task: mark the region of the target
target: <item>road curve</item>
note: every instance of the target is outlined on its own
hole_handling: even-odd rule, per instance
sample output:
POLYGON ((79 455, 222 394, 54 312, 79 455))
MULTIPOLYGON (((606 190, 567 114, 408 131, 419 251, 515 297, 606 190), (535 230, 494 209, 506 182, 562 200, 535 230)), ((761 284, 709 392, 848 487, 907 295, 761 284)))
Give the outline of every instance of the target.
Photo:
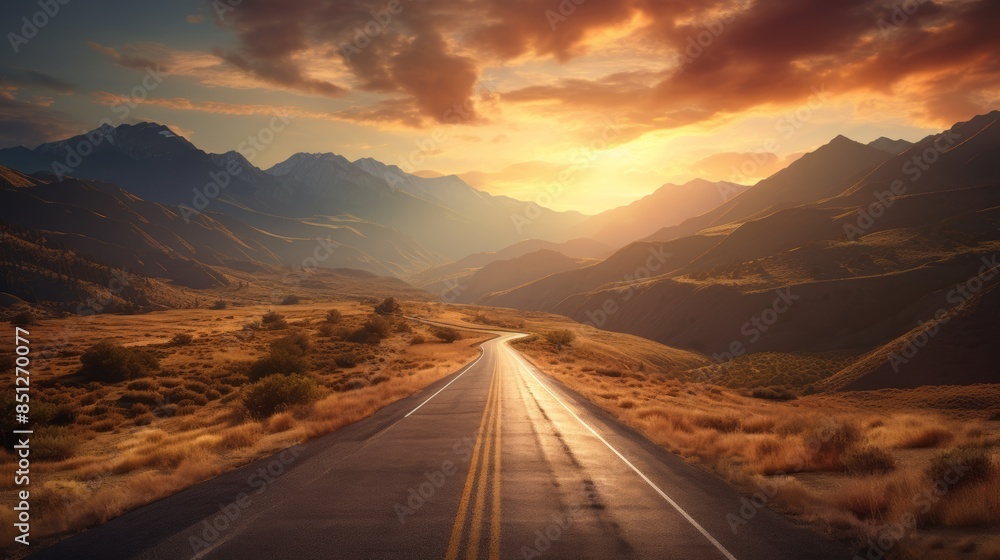
POLYGON ((851 559, 849 550, 764 508, 756 508, 723 481, 664 451, 530 365, 508 342, 522 334, 503 333, 482 345, 482 355, 471 364, 413 396, 390 405, 366 420, 235 470, 127 514, 33 554, 34 559, 366 559, 571 559, 666 558, 710 560, 851 559), (744 520, 734 532, 733 519, 744 520))

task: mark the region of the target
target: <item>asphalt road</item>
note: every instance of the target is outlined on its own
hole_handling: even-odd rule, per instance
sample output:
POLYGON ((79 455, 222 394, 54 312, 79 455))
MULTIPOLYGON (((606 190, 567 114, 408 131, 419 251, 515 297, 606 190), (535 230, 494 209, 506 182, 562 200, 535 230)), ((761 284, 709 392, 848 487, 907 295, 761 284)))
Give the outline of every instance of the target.
POLYGON ((470 365, 413 396, 390 405, 364 421, 241 468, 134 511, 34 554, 35 559, 360 559, 604 559, 633 558, 721 560, 804 559, 852 559, 849 550, 764 508, 755 508, 727 484, 654 445, 585 400, 539 372, 506 343, 518 335, 506 333, 484 344, 482 356, 470 365))

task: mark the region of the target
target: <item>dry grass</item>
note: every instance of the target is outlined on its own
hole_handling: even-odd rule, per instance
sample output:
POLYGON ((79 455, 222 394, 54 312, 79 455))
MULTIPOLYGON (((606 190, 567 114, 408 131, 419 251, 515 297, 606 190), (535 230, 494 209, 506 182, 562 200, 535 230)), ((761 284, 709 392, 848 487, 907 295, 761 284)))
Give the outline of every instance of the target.
MULTIPOLYGON (((891 547, 889 558, 936 558, 995 559, 1000 548, 1000 537, 994 529, 1000 524, 1000 425, 989 420, 1000 397, 1000 386, 949 387, 801 396, 788 402, 752 398, 748 392, 686 381, 696 378, 682 361, 672 367, 653 367, 645 359, 621 361, 617 352, 603 352, 604 344, 594 344, 587 329, 577 329, 578 340, 560 354, 536 337, 516 344, 537 366, 650 438, 654 442, 714 472, 751 494, 764 486, 772 490, 769 506, 796 515, 824 531, 859 544, 878 537, 890 526, 912 514, 916 525, 891 547), (942 465, 952 464, 958 455, 975 467, 957 480, 942 465), (608 363, 619 364, 613 377, 602 372, 608 363)), ((789 380, 768 369, 761 381, 789 380)), ((734 386, 752 382, 743 363, 744 374, 734 386)), ((655 350, 630 349, 631 356, 644 356, 655 350)), ((809 375, 794 379, 799 386, 813 378, 809 375)), ((765 359, 772 365, 780 361, 772 354, 765 359)), ((803 359, 792 357, 788 363, 800 363, 803 359)))
MULTIPOLYGON (((50 538, 109 520, 129 510, 171 494, 233 468, 365 418, 390 403, 422 389, 474 359, 485 334, 469 332, 454 344, 431 342, 412 346, 411 339, 419 335, 433 341, 426 327, 397 328, 378 344, 350 343, 329 328, 328 311, 335 310, 341 315, 335 329, 355 329, 364 323, 372 308, 369 302, 336 303, 280 306, 286 325, 276 330, 254 328, 269 307, 230 307, 224 310, 177 310, 137 316, 102 316, 47 320, 32 329, 37 340, 63 338, 63 344, 49 356, 36 356, 33 402, 51 418, 65 423, 44 429, 33 442, 38 453, 32 467, 33 540, 50 538), (298 406, 259 420, 250 418, 243 404, 251 362, 268 354, 273 346, 301 348, 307 375, 320 387, 320 399, 309 406, 298 406), (149 376, 121 382, 89 383, 76 376, 80 353, 99 339, 134 346, 139 344, 159 358, 161 369, 149 376), (192 336, 183 345, 172 342, 182 332, 192 336), (348 363, 335 358, 347 354, 355 358, 348 363)), ((0 483, 0 497, 13 500, 14 485, 6 480, 0 483)), ((12 469, 13 456, 0 451, 0 468, 12 469)), ((4 509, 0 521, 10 517, 4 509)))

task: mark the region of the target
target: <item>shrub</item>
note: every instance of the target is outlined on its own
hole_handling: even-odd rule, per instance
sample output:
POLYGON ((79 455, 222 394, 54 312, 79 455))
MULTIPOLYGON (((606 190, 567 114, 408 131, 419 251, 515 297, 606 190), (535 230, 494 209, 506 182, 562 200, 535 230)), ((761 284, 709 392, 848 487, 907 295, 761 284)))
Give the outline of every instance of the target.
POLYGON ((797 398, 795 394, 786 388, 779 386, 770 386, 768 387, 760 387, 752 389, 751 396, 755 398, 774 400, 793 400, 797 398))
POLYGON ((37 320, 35 314, 30 311, 26 311, 21 313, 20 313, 11 318, 10 323, 15 326, 21 326, 23 327, 36 325, 37 320))
POLYGON ((381 315, 397 315, 401 313, 401 308, 394 298, 391 297, 387 297, 380 303, 374 307, 375 313, 381 315))
POLYGON ((556 331, 551 331, 546 334, 546 338, 548 342, 556 346, 558 351, 561 351, 563 345, 569 346, 575 339, 575 335, 572 331, 566 330, 554 330, 556 331))
POLYGON ((336 328, 332 324, 324 323, 319 326, 318 331, 319 336, 326 337, 333 337, 336 332, 336 328))
POLYGON ((399 321, 395 326, 394 330, 398 333, 412 333, 412 327, 405 321, 399 321))
POLYGON ((191 334, 185 333, 178 333, 173 336, 170 342, 171 345, 178 346, 187 345, 193 342, 194 338, 191 334))
POLYGON ((131 390, 140 391, 153 390, 157 388, 157 384, 153 381, 148 379, 137 379, 139 380, 132 381, 126 385, 126 389, 131 390))
POLYGON ((315 380, 307 376, 295 374, 286 376, 280 375, 271 375, 263 378, 250 386, 243 400, 243 404, 251 417, 260 420, 295 406, 309 404, 319 398, 320 392, 315 380))
POLYGON ((85 351, 80 358, 82 366, 79 372, 86 380, 104 382, 116 382, 145 376, 159 368, 159 362, 155 355, 147 351, 136 348, 129 348, 107 341, 103 341, 95 344, 85 351))
POLYGON ((59 461, 71 458, 80 442, 78 438, 67 428, 58 426, 42 426, 31 436, 31 455, 34 459, 50 461, 59 461))
POLYGON ((342 322, 343 316, 339 310, 335 309, 328 310, 326 317, 326 322, 332 324, 338 324, 342 322))
POLYGON ((624 377, 624 373, 621 369, 607 368, 598 368, 594 371, 599 375, 608 377, 619 378, 624 377))
POLYGON ((347 368, 355 367, 359 361, 358 357, 355 353, 351 352, 347 352, 334 356, 334 361, 338 367, 347 368))
POLYGON ((281 338, 272 343, 271 350, 285 350, 293 354, 297 353, 304 356, 311 348, 311 342, 307 333, 300 331, 296 331, 281 338))
POLYGON ((953 487, 961 486, 984 481, 989 478, 991 469, 991 456, 982 449, 970 447, 959 447, 939 454, 934 457, 927 469, 927 474, 933 482, 942 481, 953 487))
POLYGON ((281 305, 292 305, 297 304, 301 302, 301 297, 294 295, 287 295, 282 299, 281 305))
POLYGON ((268 355, 258 360, 252 364, 248 373, 248 378, 252 381, 256 381, 262 378, 276 374, 289 374, 304 373, 308 371, 308 363, 302 354, 293 352, 285 348, 273 349, 268 355))
POLYGON ((264 314, 261 320, 261 326, 266 329, 273 330, 279 330, 287 328, 288 324, 284 316, 272 310, 264 314))
POLYGON ((223 310, 227 308, 227 302, 223 300, 217 300, 211 305, 210 309, 215 310, 223 310))
POLYGON ((418 334, 415 334, 411 337, 410 342, 411 345, 416 345, 425 343, 425 339, 422 335, 418 334))
POLYGON ((847 472, 854 474, 883 474, 891 472, 896 469, 896 464, 895 460, 891 454, 877 447, 865 447, 847 452, 842 459, 843 466, 847 472))
POLYGON ((349 335, 348 340, 352 342, 364 342, 376 344, 390 335, 391 323, 385 318, 376 314, 369 316, 362 328, 356 330, 349 335))
POLYGON ((434 336, 446 343, 452 343, 461 339, 461 333, 455 329, 450 327, 432 327, 431 331, 434 336))

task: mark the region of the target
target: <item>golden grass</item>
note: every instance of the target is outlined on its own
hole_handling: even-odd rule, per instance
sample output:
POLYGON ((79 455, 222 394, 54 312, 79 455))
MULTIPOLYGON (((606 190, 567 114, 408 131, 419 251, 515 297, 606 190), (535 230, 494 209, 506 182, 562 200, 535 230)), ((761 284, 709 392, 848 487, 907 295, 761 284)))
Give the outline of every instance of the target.
MULTIPOLYGON (((471 332, 454 344, 440 344, 421 326, 395 331, 378 345, 345 342, 324 326, 327 311, 338 308, 344 319, 338 327, 358 327, 371 310, 370 304, 346 302, 279 307, 290 327, 276 331, 247 330, 246 325, 259 319, 268 307, 231 308, 223 311, 181 310, 140 315, 50 320, 32 330, 38 333, 71 333, 59 354, 37 358, 34 402, 69 407, 76 416, 65 426, 47 430, 41 442, 48 455, 32 464, 33 540, 51 538, 112 519, 126 511, 174 493, 233 468, 365 418, 392 402, 410 395, 474 359, 478 352, 475 346, 490 335, 471 332), (273 342, 291 332, 303 333, 312 340, 306 355, 312 369, 308 372, 326 393, 319 401, 280 412, 258 422, 250 418, 242 406, 248 361, 265 355, 273 342), (146 346, 160 356, 161 370, 151 377, 111 384, 80 383, 72 375, 79 366, 78 354, 94 342, 105 339, 146 346), (337 367, 332 356, 347 351, 357 354, 358 362, 350 368, 337 367), (191 344, 176 345, 166 343, 180 332, 193 333, 191 344), (428 343, 411 346, 410 338, 423 334, 428 343)), ((10 480, 0 481, 0 497, 11 500, 15 488, 10 480)), ((0 451, 0 466, 12 467, 13 456, 0 451)), ((0 521, 11 516, 4 509, 0 521)))
MULTIPOLYGON (((751 494, 764 486, 774 490, 769 506, 795 515, 823 530, 858 544, 879 536, 886 527, 910 514, 918 520, 917 527, 891 548, 891 558, 935 558, 996 559, 1000 544, 993 528, 1000 525, 1000 467, 996 453, 1000 444, 1000 424, 981 420, 993 410, 1000 394, 1000 386, 955 387, 803 396, 787 402, 751 398, 747 393, 683 380, 695 378, 679 363, 672 368, 651 368, 645 360, 620 361, 617 352, 604 352, 585 329, 577 329, 578 340, 560 353, 537 338, 514 344, 541 369, 647 436, 650 440, 716 473, 751 494), (982 480, 970 478, 948 486, 941 496, 925 497, 936 488, 930 467, 943 451, 959 447, 992 456, 993 467, 982 480), (606 374, 608 363, 617 364, 614 376, 606 374)), ((776 379, 774 370, 764 377, 776 379)))

